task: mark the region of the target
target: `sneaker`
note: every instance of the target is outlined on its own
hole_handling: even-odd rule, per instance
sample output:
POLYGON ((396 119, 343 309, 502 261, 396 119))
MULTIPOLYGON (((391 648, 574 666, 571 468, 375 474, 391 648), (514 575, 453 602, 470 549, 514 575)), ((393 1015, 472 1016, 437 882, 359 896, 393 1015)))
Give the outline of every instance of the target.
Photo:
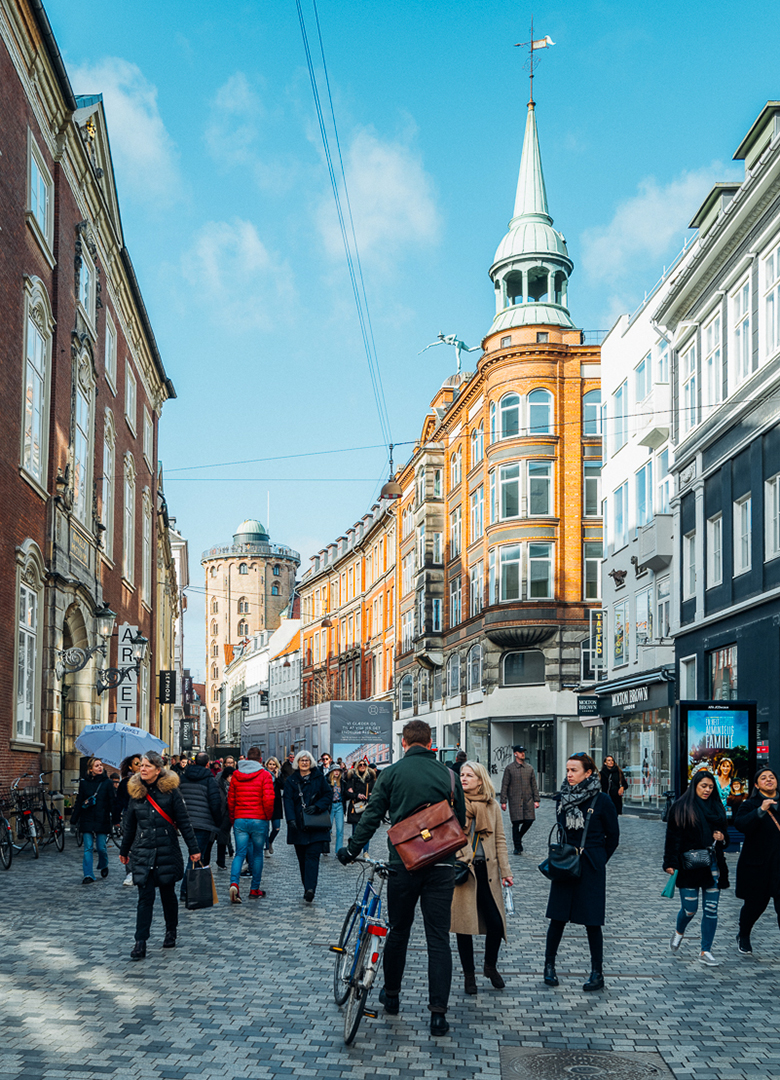
POLYGON ((235 904, 239 904, 242 902, 239 893, 239 888, 238 884, 232 883, 229 890, 230 899, 231 903, 235 904))
POLYGON ((133 877, 132 873, 128 873, 122 883, 124 887, 133 887, 133 877))
POLYGON ((95 881, 94 877, 88 875, 83 877, 82 881, 82 885, 86 885, 92 883, 95 881))
POLYGON ((241 871, 241 876, 243 877, 247 877, 251 876, 252 871, 248 868, 245 869, 241 871))
POLYGON ((704 965, 713 967, 720 965, 720 961, 717 960, 710 951, 702 951, 699 957, 699 961, 704 965))
POLYGON ((306 890, 304 894, 304 900, 309 903, 313 902, 315 894, 315 890, 306 890))
POLYGON ((100 873, 102 878, 106 878, 107 877, 109 873, 109 869, 106 867, 101 869, 100 873))
POLYGON ((750 937, 738 933, 736 939, 739 953, 745 955, 752 955, 753 952, 751 944, 750 937))
POLYGON ((266 896, 265 890, 259 889, 251 889, 249 895, 249 899, 256 898, 262 898, 266 896))
POLYGON ((676 953, 679 949, 682 943, 684 935, 676 931, 672 935, 670 942, 670 948, 672 952, 676 953))

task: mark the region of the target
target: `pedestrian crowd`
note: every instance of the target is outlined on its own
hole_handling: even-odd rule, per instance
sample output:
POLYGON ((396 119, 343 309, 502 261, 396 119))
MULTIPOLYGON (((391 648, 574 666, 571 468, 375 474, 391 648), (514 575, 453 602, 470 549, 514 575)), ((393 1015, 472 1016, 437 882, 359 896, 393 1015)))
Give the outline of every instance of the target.
MULTIPOLYGON (((245 756, 214 762, 205 753, 168 760, 152 751, 124 759, 116 789, 100 758, 90 758, 75 798, 71 822, 83 837, 83 885, 94 883, 95 868, 105 878, 109 872, 107 836, 121 824, 120 861, 127 873, 122 884, 138 887, 133 960, 145 959, 157 891, 165 922, 164 948, 176 947, 179 900, 189 905, 188 889, 201 884, 216 847, 216 871, 229 871, 228 894, 232 904, 267 898, 262 883, 265 856, 270 856, 285 821, 287 844, 295 849, 305 903, 315 901, 321 858, 329 854, 334 828, 337 859, 346 866, 369 851, 370 840, 384 821, 394 826, 429 806, 448 803, 461 830, 460 847, 419 868, 410 869, 389 837, 388 924, 380 999, 387 1014, 398 1014, 410 934, 419 902, 427 945, 430 1033, 444 1035, 452 978, 450 934, 454 932, 466 995, 479 993, 474 937, 484 937, 482 973, 496 990, 506 986, 498 964, 501 944, 506 941, 514 880, 501 812, 509 812, 513 856, 523 855, 523 838, 532 826, 541 801, 536 776, 521 745, 515 746, 497 793, 487 768, 461 751, 448 768, 432 749, 431 728, 422 720, 412 720, 402 730, 403 757, 381 771, 365 758, 349 763, 304 750, 264 761, 259 747, 250 747, 245 756), (180 838, 189 856, 185 867, 180 838), (344 824, 352 826, 345 844, 344 824), (242 897, 242 878, 250 885, 242 897)), ((680 908, 669 945, 676 956, 702 901, 699 962, 717 967, 714 948, 720 892, 730 886, 726 852, 730 825, 743 837, 736 869, 736 895, 742 902, 736 939, 738 953, 750 955, 752 930, 772 900, 780 923, 780 823, 777 774, 765 767, 757 772, 751 792, 728 822, 717 769, 700 768, 669 812, 662 867, 670 877, 663 895, 679 894, 680 908)), ((550 879, 543 983, 557 987, 556 957, 568 924, 584 927, 591 962, 584 992, 602 990, 606 909, 606 865, 619 846, 619 818, 629 782, 613 756, 606 757, 600 770, 589 753, 574 753, 566 763, 566 778, 558 792, 548 857, 539 868, 550 879)))

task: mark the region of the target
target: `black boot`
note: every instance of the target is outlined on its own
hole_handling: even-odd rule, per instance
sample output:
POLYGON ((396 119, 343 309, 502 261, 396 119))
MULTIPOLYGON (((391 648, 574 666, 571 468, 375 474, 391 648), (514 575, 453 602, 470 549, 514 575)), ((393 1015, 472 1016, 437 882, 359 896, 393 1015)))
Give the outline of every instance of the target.
POLYGON ((431 1013, 430 1022, 430 1031, 432 1036, 444 1036, 449 1030, 449 1025, 444 1014, 440 1013, 431 1013))
POLYGON ((166 930, 166 932, 162 948, 168 949, 176 947, 176 938, 177 934, 176 930, 166 930))
POLYGON ((559 981, 556 974, 554 962, 545 962, 544 971, 544 983, 549 986, 554 987, 559 985, 559 981))
POLYGON ((592 970, 588 979, 583 986, 583 991, 593 991, 602 990, 604 987, 604 980, 602 971, 592 970))
POLYGON ((133 960, 141 960, 146 958, 146 941, 136 941, 129 957, 133 960))
POLYGON ((486 963, 483 969, 483 974, 488 978, 489 978, 494 988, 499 989, 505 988, 505 982, 497 969, 495 965, 489 965, 486 963))
POLYGON ((470 973, 464 973, 464 990, 467 995, 476 995, 478 992, 478 988, 474 972, 470 973))

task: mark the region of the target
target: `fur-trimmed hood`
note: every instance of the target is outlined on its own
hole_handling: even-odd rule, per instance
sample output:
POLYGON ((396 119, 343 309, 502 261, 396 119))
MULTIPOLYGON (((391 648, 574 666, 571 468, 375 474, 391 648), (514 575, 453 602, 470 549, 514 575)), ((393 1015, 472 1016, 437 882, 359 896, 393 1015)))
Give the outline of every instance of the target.
MULTIPOLYGON (((154 785, 160 792, 167 793, 174 790, 179 787, 180 781, 178 775, 174 772, 167 769, 162 769, 154 785)), ((142 800, 146 797, 148 789, 141 778, 140 774, 135 774, 128 782, 127 790, 130 798, 138 800, 142 800)))

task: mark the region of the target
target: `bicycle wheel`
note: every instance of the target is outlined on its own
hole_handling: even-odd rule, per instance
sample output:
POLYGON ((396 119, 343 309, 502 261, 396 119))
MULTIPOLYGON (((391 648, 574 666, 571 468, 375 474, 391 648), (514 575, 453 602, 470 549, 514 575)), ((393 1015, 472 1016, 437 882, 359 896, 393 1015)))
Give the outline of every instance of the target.
POLYGON ((371 944, 369 935, 365 934, 360 944, 354 978, 351 983, 344 1016, 344 1039, 345 1045, 350 1046, 355 1039, 364 1011, 370 987, 363 987, 366 957, 371 944))
POLYGON ((345 952, 336 954, 334 969, 334 997, 337 1005, 342 1006, 348 997, 350 988, 349 981, 349 976, 352 966, 356 938, 355 934, 358 923, 356 914, 357 906, 354 902, 347 913, 342 927, 338 942, 339 947, 343 948, 345 952))
POLYGON ((13 844, 10 826, 4 818, 0 818, 0 861, 4 869, 9 869, 11 865, 13 854, 13 844))
POLYGON ((38 859, 40 853, 39 846, 39 837, 37 833, 37 821, 36 823, 32 817, 28 821, 28 835, 32 850, 34 859, 38 859))
POLYGON ((34 820, 36 837, 41 847, 46 845, 48 841, 47 833, 49 832, 45 815, 39 809, 32 814, 34 820))
POLYGON ((65 825, 63 817, 58 813, 54 822, 53 831, 54 841, 56 849, 60 852, 64 851, 65 841, 65 825))

